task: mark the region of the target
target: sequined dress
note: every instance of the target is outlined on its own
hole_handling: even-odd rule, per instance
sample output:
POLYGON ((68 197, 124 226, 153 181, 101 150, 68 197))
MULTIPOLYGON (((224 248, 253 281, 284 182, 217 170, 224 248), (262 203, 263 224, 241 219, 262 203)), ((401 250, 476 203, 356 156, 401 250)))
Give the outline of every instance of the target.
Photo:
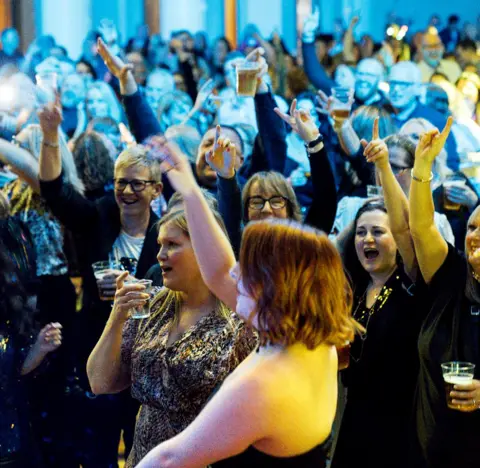
POLYGON ((145 320, 129 319, 124 326, 122 348, 122 360, 130 370, 132 396, 142 404, 136 425, 133 448, 127 461, 126 468, 133 467, 152 449, 160 443, 173 437, 186 428, 196 417, 212 395, 225 379, 256 346, 256 337, 234 313, 229 321, 213 311, 202 318, 175 341, 167 346, 169 330, 175 314, 175 301, 169 304, 162 315, 159 313, 165 300, 165 294, 161 293, 153 300, 151 307, 152 312, 150 318, 145 320))

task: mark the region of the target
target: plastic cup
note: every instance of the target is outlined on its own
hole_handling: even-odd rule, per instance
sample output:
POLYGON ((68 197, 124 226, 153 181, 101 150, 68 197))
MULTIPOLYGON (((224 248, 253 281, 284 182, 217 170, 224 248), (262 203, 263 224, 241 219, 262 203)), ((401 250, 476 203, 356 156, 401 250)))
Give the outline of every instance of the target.
POLYGON ((106 290, 98 285, 98 281, 103 279, 106 275, 110 274, 111 270, 123 270, 122 266, 119 262, 113 261, 100 261, 92 264, 92 267, 97 283, 100 300, 105 301, 113 301, 115 296, 111 294, 110 290, 106 290))
POLYGON ((41 72, 36 75, 36 82, 38 87, 45 93, 48 100, 50 101, 54 101, 58 87, 58 78, 57 73, 53 72, 41 72))
POLYGON ((381 186, 373 185, 367 185, 367 197, 370 198, 374 198, 383 197, 383 189, 381 186))
POLYGON ((447 405, 450 409, 458 409, 467 410, 470 408, 466 405, 459 405, 453 404, 450 392, 454 390, 454 385, 466 385, 471 384, 474 376, 475 364, 467 362, 454 361, 441 364, 442 372, 445 386, 447 405))
MULTIPOLYGON (((444 189, 456 187, 464 187, 466 184, 466 179, 458 175, 454 175, 447 178, 443 183, 444 189)), ((445 189, 443 192, 443 197, 444 209, 451 211, 456 211, 460 210, 461 206, 460 204, 453 202, 449 200, 445 189)))
POLYGON ((239 61, 236 65, 236 75, 237 95, 247 97, 254 97, 256 93, 257 87, 257 76, 259 69, 258 63, 245 60, 239 61))
POLYGON ((347 119, 350 115, 351 109, 353 102, 354 90, 353 88, 339 87, 334 87, 331 89, 332 93, 333 101, 331 111, 335 118, 343 119, 347 119))
MULTIPOLYGON (((142 319, 150 317, 150 304, 151 298, 149 298, 144 305, 132 308, 131 317, 133 319, 142 319)), ((140 279, 133 279, 126 282, 125 284, 141 284, 145 286, 145 290, 143 292, 151 295, 152 287, 152 280, 140 279)))

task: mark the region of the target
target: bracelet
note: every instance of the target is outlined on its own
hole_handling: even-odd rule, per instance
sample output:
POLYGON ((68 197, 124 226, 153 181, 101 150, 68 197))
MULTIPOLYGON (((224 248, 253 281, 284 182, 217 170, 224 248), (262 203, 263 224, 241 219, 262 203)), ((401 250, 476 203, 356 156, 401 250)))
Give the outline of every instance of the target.
POLYGON ((45 140, 44 141, 43 139, 42 144, 48 147, 55 148, 59 148, 59 144, 58 142, 56 143, 49 142, 45 140))
POLYGON ((422 179, 415 176, 413 171, 415 170, 411 169, 411 176, 412 180, 422 183, 428 183, 432 181, 433 179, 433 174, 431 171, 430 176, 428 179, 422 179))

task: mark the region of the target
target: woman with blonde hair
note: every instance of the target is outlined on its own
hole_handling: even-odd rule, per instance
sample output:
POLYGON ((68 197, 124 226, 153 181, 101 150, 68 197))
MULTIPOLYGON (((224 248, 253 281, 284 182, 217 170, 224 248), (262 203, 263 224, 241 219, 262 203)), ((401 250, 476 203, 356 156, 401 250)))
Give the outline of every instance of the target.
MULTIPOLYGON (((173 210, 160 220, 158 241, 160 248, 157 259, 162 269, 164 287, 150 300, 151 315, 142 321, 128 316, 132 306, 143 304, 148 296, 142 292, 142 286, 127 284, 125 274, 118 278, 115 303, 104 331, 89 359, 87 368, 90 383, 94 394, 117 393, 131 386, 132 396, 143 404, 136 424, 133 448, 125 466, 134 467, 156 445, 177 435, 194 420, 215 391, 235 368, 253 349, 256 343, 254 335, 244 326, 243 322, 209 291, 203 280, 195 256, 184 210, 180 207, 173 210)), ((215 221, 225 233, 220 216, 215 213, 215 221)))
MULTIPOLYGON (((350 316, 351 294, 339 254, 325 234, 291 220, 269 219, 249 223, 244 231, 239 263, 237 265, 230 243, 218 224, 195 180, 189 163, 173 144, 167 144, 169 159, 164 161, 162 168, 175 188, 182 193, 194 253, 205 285, 221 300, 236 312, 258 331, 261 345, 227 379, 198 416, 183 432, 152 450, 138 466, 142 468, 162 466, 190 468, 207 466, 232 467, 248 466, 305 468, 326 466, 327 446, 335 413, 337 397, 337 357, 335 345, 352 339, 357 326, 350 316)), ((235 154, 235 146, 225 141, 219 145, 223 151, 235 154)))

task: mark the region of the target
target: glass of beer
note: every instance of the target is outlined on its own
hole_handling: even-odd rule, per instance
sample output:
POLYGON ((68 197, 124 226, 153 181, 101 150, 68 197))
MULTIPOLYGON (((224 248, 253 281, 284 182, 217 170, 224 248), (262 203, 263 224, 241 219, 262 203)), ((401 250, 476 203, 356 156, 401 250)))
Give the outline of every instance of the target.
POLYGON ((453 404, 450 392, 454 390, 454 385, 467 385, 472 383, 474 375, 475 364, 467 362, 454 361, 441 364, 442 372, 444 380, 447 402, 447 406, 451 409, 462 409, 466 410, 469 408, 465 405, 459 405, 453 404))
MULTIPOLYGON (((133 307, 131 314, 131 318, 136 319, 142 319, 150 317, 150 302, 151 298, 149 298, 143 306, 133 307)), ((130 279, 125 283, 126 285, 133 284, 141 284, 145 286, 145 290, 141 292, 151 295, 152 289, 152 280, 142 279, 130 279)))
POLYGON ((342 119, 346 119, 349 117, 351 109, 353 103, 354 89, 352 88, 342 87, 338 86, 331 89, 332 93, 333 101, 331 109, 331 112, 334 118, 342 119))
POLYGON ((349 341, 348 341, 341 347, 337 347, 338 363, 338 371, 343 370, 348 368, 350 363, 350 353, 351 345, 349 341))
POLYGON ((443 184, 443 201, 445 210, 456 211, 460 210, 461 206, 460 204, 453 202, 448 198, 446 189, 456 187, 464 187, 466 184, 466 180, 463 176, 455 174, 447 177, 443 184))
POLYGON ((112 261, 100 261, 92 264, 94 275, 96 279, 99 293, 100 300, 105 301, 114 301, 114 290, 112 295, 112 290, 106 290, 98 284, 98 281, 103 279, 106 276, 112 273, 112 270, 123 270, 122 266, 120 262, 112 261))
POLYGON ((259 67, 257 63, 246 60, 242 60, 237 62, 235 67, 236 69, 236 75, 237 95, 247 97, 254 97, 256 93, 257 87, 257 75, 259 71, 259 67))

